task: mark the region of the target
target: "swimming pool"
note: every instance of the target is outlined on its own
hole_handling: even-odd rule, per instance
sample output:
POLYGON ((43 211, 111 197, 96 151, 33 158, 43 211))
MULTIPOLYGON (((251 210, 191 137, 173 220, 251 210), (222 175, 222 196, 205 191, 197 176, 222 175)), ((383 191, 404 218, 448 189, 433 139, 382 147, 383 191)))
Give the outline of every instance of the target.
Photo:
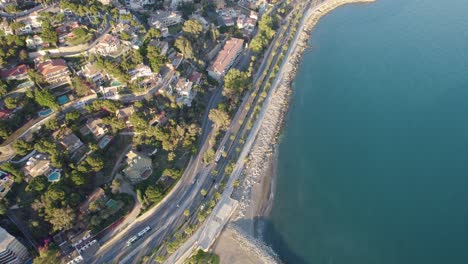
POLYGON ((44 117, 50 115, 53 111, 52 109, 48 108, 49 109, 42 110, 38 112, 38 115, 42 117, 44 117))
POLYGON ((100 149, 101 149, 105 148, 112 139, 112 137, 108 135, 107 135, 103 137, 98 144, 100 149))
POLYGON ((57 100, 60 106, 61 105, 68 103, 70 101, 68 97, 65 95, 61 95, 63 96, 59 96, 57 99, 57 100))
POLYGON ((121 84, 119 81, 115 80, 112 82, 111 81, 111 86, 120 86, 121 84))
POLYGON ((54 171, 50 174, 47 176, 49 182, 56 182, 60 180, 61 176, 60 172, 57 170, 54 171))

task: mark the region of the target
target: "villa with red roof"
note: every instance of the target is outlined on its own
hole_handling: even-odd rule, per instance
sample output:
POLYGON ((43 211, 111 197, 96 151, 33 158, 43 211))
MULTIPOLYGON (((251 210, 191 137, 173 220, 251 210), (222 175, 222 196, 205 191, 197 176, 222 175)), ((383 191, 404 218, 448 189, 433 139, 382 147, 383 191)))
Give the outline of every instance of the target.
POLYGON ((66 63, 63 59, 52 59, 37 64, 36 67, 38 72, 43 76, 45 81, 50 84, 50 88, 54 88, 67 83, 71 82, 70 76, 70 72, 66 63))
POLYGON ((243 48, 243 39, 232 38, 226 42, 222 50, 218 54, 214 61, 208 69, 208 75, 215 79, 219 81, 227 72, 233 64, 235 60, 242 50, 243 48))
POLYGON ((28 68, 25 64, 21 64, 19 65, 7 70, 2 70, 0 73, 2 79, 9 80, 23 80, 28 78, 28 72, 27 74, 28 68))

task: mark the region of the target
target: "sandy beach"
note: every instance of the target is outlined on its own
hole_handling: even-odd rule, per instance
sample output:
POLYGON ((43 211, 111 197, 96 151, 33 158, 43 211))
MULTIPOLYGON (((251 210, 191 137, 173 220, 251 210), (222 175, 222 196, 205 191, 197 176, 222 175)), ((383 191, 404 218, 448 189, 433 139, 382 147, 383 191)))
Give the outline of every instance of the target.
POLYGON ((277 152, 277 145, 284 118, 287 111, 291 92, 291 83, 294 78, 303 53, 307 48, 311 33, 314 27, 323 16, 340 6, 353 3, 370 3, 376 0, 331 0, 316 6, 305 13, 302 21, 297 31, 297 35, 291 44, 291 49, 285 63, 281 67, 278 77, 277 85, 274 85, 268 99, 264 103, 265 111, 261 120, 260 129, 256 138, 240 180, 241 185, 233 194, 233 198, 240 201, 240 205, 219 237, 212 248, 215 253, 219 255, 222 263, 280 263, 279 259, 272 250, 262 241, 263 219, 267 218, 272 207, 275 187, 277 152))

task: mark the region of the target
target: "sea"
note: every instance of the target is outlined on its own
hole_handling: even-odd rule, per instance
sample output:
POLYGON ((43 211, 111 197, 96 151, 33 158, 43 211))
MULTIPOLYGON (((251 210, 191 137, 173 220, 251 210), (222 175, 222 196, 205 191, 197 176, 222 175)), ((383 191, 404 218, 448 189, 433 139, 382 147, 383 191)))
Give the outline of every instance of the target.
POLYGON ((268 224, 264 236, 265 242, 274 249, 284 263, 345 264, 468 264, 468 0, 378 0, 372 4, 354 4, 341 7, 322 18, 314 30, 293 84, 293 95, 278 149, 278 155, 275 197, 271 215, 264 219, 268 224))

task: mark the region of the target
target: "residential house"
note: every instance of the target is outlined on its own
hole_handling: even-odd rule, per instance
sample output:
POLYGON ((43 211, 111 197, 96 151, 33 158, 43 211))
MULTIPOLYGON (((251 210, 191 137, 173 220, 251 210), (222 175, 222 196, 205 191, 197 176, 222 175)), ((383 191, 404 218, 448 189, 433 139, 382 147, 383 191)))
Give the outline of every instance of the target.
POLYGON ((15 22, 22 22, 24 25, 24 27, 16 32, 19 34, 31 34, 35 32, 39 32, 39 30, 42 26, 42 22, 40 20, 40 16, 38 12, 33 12, 26 16, 21 16, 15 19, 15 22))
POLYGON ((121 42, 119 38, 115 36, 109 34, 105 34, 95 47, 95 51, 99 54, 106 56, 116 53, 120 48, 121 46, 121 42))
POLYGON ((126 2, 130 9, 137 10, 143 10, 145 6, 146 5, 150 5, 155 3, 155 1, 153 0, 127 0, 126 2))
POLYGON ((31 257, 27 249, 20 241, 10 234, 4 229, 0 226, 0 263, 26 263, 31 257))
POLYGON ((116 117, 120 120, 121 120, 125 121, 127 125, 131 125, 131 124, 128 119, 135 111, 134 107, 132 106, 130 106, 128 107, 116 110, 116 117))
POLYGON ((174 70, 178 68, 183 61, 184 59, 183 54, 174 52, 175 53, 171 53, 167 58, 169 60, 170 64, 168 66, 174 70))
POLYGON ((54 131, 54 136, 65 149, 71 154, 75 152, 77 150, 82 146, 84 145, 82 141, 70 130, 68 130, 64 132, 59 131, 55 132, 54 131))
POLYGON ((167 28, 171 26, 176 25, 182 22, 182 16, 180 12, 174 11, 166 11, 158 10, 153 15, 152 14, 148 20, 149 25, 158 28, 158 29, 167 28))
POLYGON ((217 80, 220 81, 230 68, 233 64, 238 55, 242 52, 243 48, 243 39, 232 38, 226 42, 222 50, 219 52, 214 61, 208 68, 208 75, 217 80))
POLYGON ((100 139, 101 138, 108 132, 108 127, 104 124, 102 119, 92 119, 94 120, 89 120, 86 125, 96 139, 100 139))
POLYGON ((140 64, 136 66, 135 69, 129 70, 128 73, 131 77, 131 81, 135 80, 139 78, 146 77, 150 77, 154 75, 154 74, 149 66, 142 64, 140 64))
POLYGON ((100 2, 104 5, 109 5, 111 2, 111 0, 99 0, 99 2, 100 2))
POLYGON ((21 64, 19 65, 14 67, 7 70, 2 70, 0 73, 1 78, 7 80, 21 80, 28 79, 28 68, 25 64, 21 64))
POLYGON ((89 80, 95 84, 99 86, 103 84, 107 79, 107 75, 100 69, 94 64, 90 63, 89 63, 82 67, 82 71, 81 72, 85 78, 89 80))
POLYGON ((0 199, 2 199, 9 191, 14 182, 14 180, 12 176, 8 173, 3 171, 0 171, 0 199))
POLYGON ((178 97, 177 95, 176 101, 185 105, 190 106, 193 99, 196 94, 196 92, 192 90, 193 86, 193 82, 183 77, 182 76, 177 82, 175 86, 175 92, 176 90, 178 97))
POLYGON ((42 39, 39 35, 35 35, 32 37, 28 36, 26 40, 26 46, 30 49, 42 48, 43 43, 44 43, 42 39))
POLYGON ((159 40, 157 39, 152 39, 148 44, 148 46, 153 46, 159 49, 161 53, 161 55, 167 55, 168 49, 169 51, 169 46, 168 42, 159 40))
POLYGON ((51 163, 47 155, 42 154, 38 154, 29 158, 24 166, 23 165, 22 171, 27 175, 33 178, 37 177, 38 176, 45 175, 52 170, 51 163))
POLYGON ((123 170, 124 175, 129 179, 131 183, 136 183, 149 177, 152 173, 152 159, 143 154, 135 152, 136 151, 132 150, 126 155, 127 161, 127 166, 123 170))
POLYGON ((70 76, 70 72, 66 63, 63 59, 52 59, 36 64, 37 71, 43 76, 45 82, 50 84, 49 88, 54 88, 67 83, 71 82, 70 76))

